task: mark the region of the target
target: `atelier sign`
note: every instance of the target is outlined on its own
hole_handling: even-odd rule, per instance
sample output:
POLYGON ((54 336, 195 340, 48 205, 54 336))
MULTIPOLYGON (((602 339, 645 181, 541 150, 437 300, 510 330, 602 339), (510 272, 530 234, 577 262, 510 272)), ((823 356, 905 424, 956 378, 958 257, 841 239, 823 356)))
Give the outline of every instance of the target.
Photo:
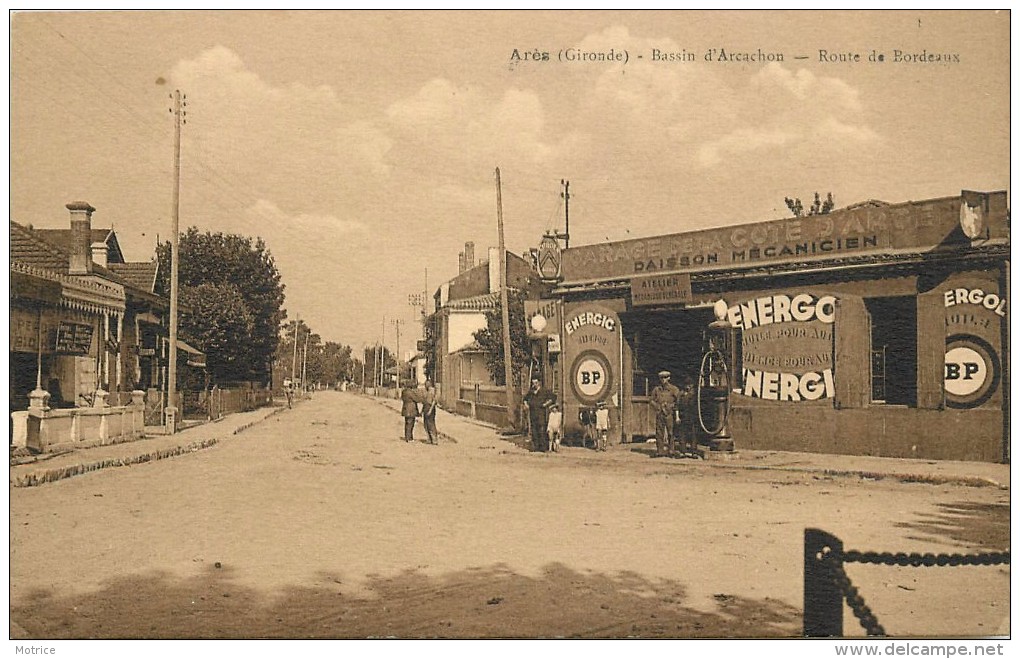
POLYGON ((686 273, 638 277, 632 277, 631 282, 631 295, 633 306, 639 306, 674 304, 679 303, 684 304, 692 302, 692 293, 690 275, 686 273))

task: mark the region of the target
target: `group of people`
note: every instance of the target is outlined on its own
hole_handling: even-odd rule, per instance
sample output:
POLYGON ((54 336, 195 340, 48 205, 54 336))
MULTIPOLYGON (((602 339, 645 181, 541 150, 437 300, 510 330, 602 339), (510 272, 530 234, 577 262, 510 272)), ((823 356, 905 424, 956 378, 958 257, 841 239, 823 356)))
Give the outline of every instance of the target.
MULTIPOLYGON (((532 377, 530 388, 524 397, 523 404, 528 414, 530 441, 530 447, 532 451, 540 452, 555 451, 560 443, 562 428, 562 412, 557 404, 555 395, 542 386, 541 378, 537 375, 532 377)), ((596 450, 606 451, 609 428, 609 411, 604 401, 600 401, 595 408, 581 409, 579 419, 584 429, 585 444, 589 438, 596 450)))
POLYGON ((659 384, 652 391, 650 397, 650 405, 656 415, 656 450, 655 457, 697 455, 697 439, 694 421, 696 413, 696 393, 689 377, 684 376, 679 388, 671 382, 671 372, 664 370, 659 372, 659 384))
POLYGON ((420 416, 423 420, 427 435, 429 444, 437 444, 439 437, 435 419, 438 401, 434 384, 430 381, 426 381, 423 387, 419 386, 418 388, 405 387, 401 393, 402 407, 401 413, 404 418, 404 442, 414 442, 413 433, 416 419, 420 416))
MULTIPOLYGON (((650 405, 656 416, 656 457, 697 455, 697 438, 695 426, 696 396, 690 377, 683 377, 680 388, 671 383, 671 372, 664 370, 659 372, 659 383, 650 394, 650 405)), ((531 385, 523 400, 529 422, 531 450, 542 452, 554 450, 559 443, 562 426, 562 413, 557 405, 555 395, 543 386, 540 376, 531 378, 531 385)), ((434 384, 428 380, 423 387, 403 389, 401 396, 404 421, 404 442, 414 441, 413 431, 418 416, 423 419, 429 444, 437 444, 439 436, 435 420, 438 401, 434 384)), ((606 450, 609 421, 608 408, 603 400, 595 409, 582 411, 582 424, 597 450, 606 450)))

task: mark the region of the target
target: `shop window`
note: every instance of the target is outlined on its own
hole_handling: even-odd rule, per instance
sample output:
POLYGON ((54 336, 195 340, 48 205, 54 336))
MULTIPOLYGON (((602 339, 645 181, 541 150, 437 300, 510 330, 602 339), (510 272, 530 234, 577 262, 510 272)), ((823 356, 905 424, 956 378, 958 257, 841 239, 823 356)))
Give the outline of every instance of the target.
POLYGON ((893 405, 917 406, 917 320, 916 299, 911 297, 868 298, 865 303, 871 318, 871 366, 872 402, 893 405))

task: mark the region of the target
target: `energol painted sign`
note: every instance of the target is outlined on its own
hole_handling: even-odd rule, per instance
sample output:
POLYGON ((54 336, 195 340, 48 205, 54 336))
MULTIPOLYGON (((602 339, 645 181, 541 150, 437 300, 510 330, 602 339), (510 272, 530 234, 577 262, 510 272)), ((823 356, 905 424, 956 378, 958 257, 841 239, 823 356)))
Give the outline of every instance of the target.
MULTIPOLYGON (((987 292, 980 282, 971 280, 968 285, 957 285, 942 292, 946 313, 947 334, 944 362, 944 385, 945 401, 949 408, 968 409, 982 406, 989 401, 998 389, 1001 378, 1000 358, 996 346, 1001 345, 997 339, 1006 313, 1007 299, 993 292, 987 292)), ((989 281, 986 286, 995 286, 989 281)))
POLYGON ((808 401, 835 397, 832 356, 835 297, 800 293, 795 295, 779 294, 760 297, 732 305, 728 308, 728 319, 733 326, 741 329, 743 387, 738 393, 749 397, 780 401, 808 401))

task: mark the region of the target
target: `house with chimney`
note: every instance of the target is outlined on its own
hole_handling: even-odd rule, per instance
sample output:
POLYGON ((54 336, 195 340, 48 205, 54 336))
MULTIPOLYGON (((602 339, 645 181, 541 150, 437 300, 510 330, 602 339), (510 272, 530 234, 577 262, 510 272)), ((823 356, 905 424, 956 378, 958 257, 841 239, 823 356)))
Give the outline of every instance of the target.
MULTIPOLYGON (((485 258, 476 264, 474 242, 467 242, 459 257, 459 274, 435 290, 433 312, 426 318, 426 325, 431 336, 427 358, 430 372, 436 383, 441 405, 446 409, 477 418, 499 420, 505 418, 505 392, 503 387, 496 385, 486 366, 486 355, 474 338, 474 333, 487 326, 486 313, 500 310, 499 248, 489 247, 485 258)), ((524 291, 529 298, 538 298, 544 286, 530 261, 507 251, 505 255, 507 291, 524 291)))
MULTIPOLYGON (((70 215, 69 229, 39 229, 10 220, 10 409, 15 420, 11 439, 14 444, 35 442, 37 450, 60 444, 108 440, 122 432, 142 432, 143 418, 128 426, 94 421, 94 433, 76 410, 93 410, 85 416, 105 417, 142 402, 142 392, 147 392, 146 423, 160 425, 168 347, 166 343, 169 301, 156 293, 157 262, 126 262, 113 229, 92 228, 93 207, 84 201, 66 204, 70 215)), ((200 353, 189 346, 180 346, 195 363, 200 363, 200 353)))

